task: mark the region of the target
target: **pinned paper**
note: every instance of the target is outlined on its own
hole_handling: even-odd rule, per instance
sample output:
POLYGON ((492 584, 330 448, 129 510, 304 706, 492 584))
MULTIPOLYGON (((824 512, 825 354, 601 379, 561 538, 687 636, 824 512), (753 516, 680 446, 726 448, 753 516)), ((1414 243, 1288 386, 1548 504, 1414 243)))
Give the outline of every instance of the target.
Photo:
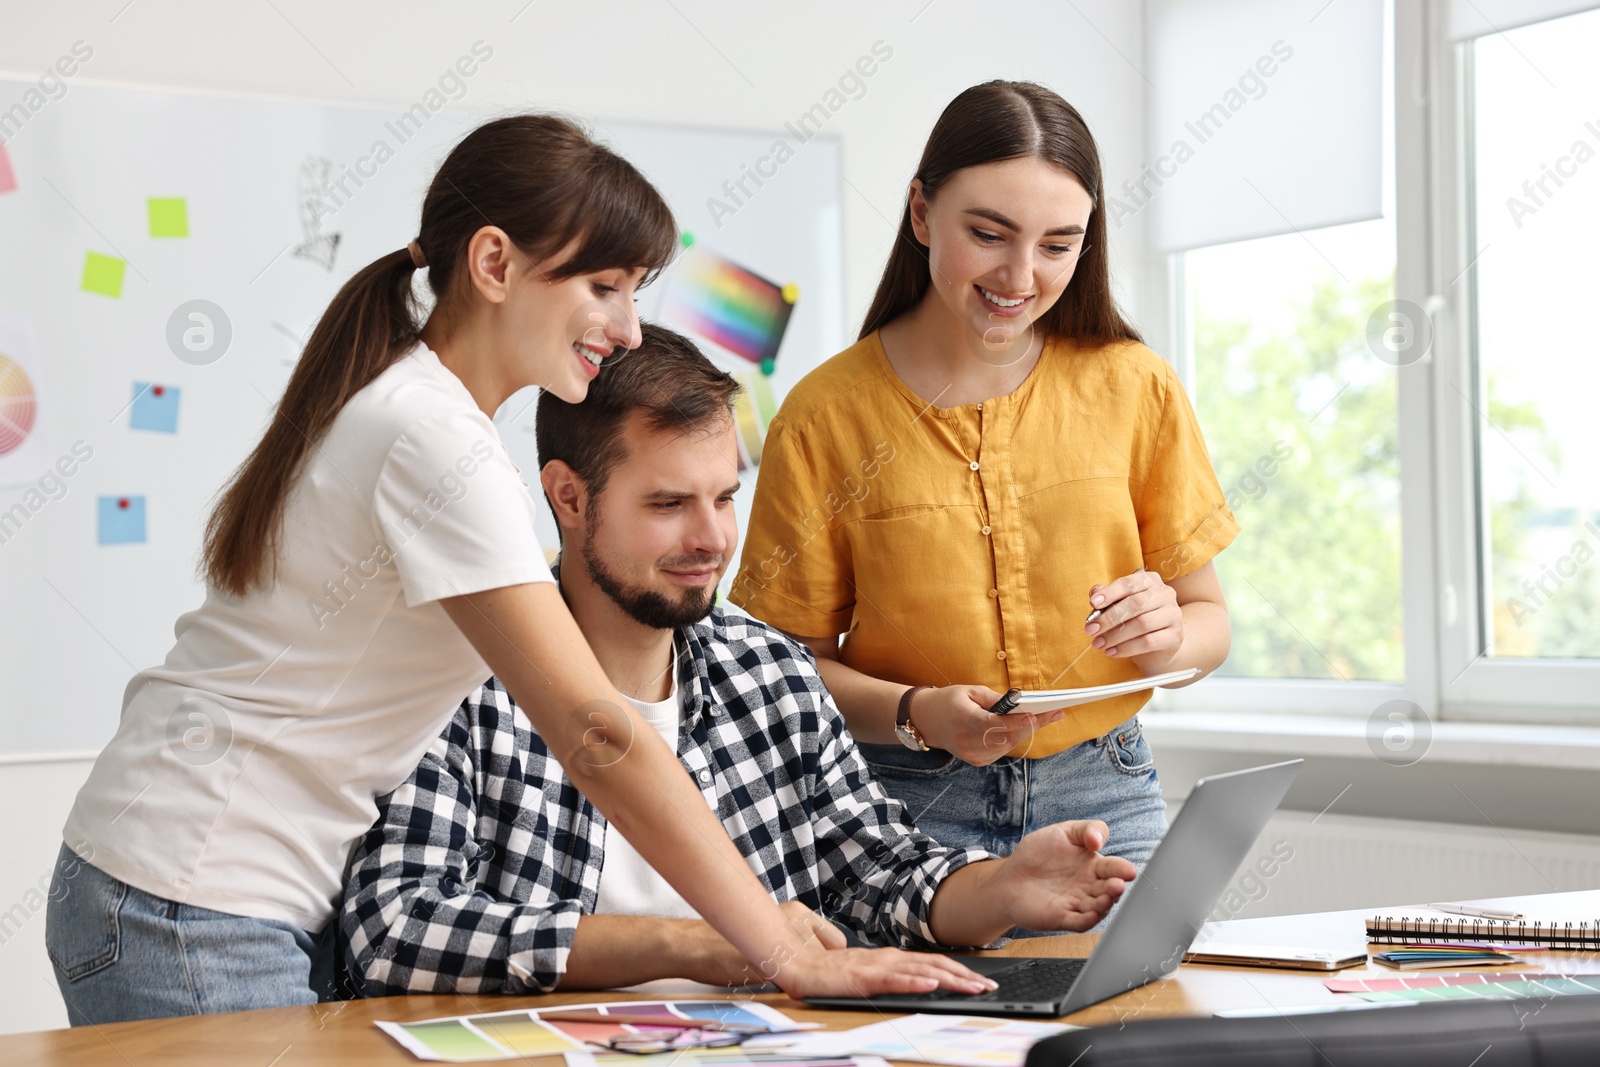
POLYGON ((100 545, 146 543, 146 503, 144 496, 103 496, 98 498, 98 541, 100 545))
POLYGON ((131 429, 176 434, 181 389, 177 387, 143 382, 135 382, 130 423, 131 429))
POLYGON ((185 238, 189 236, 186 199, 180 198, 150 198, 147 200, 150 236, 154 238, 185 238))
POLYGON ((114 298, 120 298, 123 282, 126 264, 121 258, 103 255, 95 252, 87 252, 80 287, 87 292, 102 294, 114 298))
POLYGON ((685 330, 714 343, 733 354, 771 370, 799 296, 797 285, 780 285, 697 244, 690 244, 675 266, 663 299, 662 322, 685 330))
POLYGON ((735 397, 733 403, 741 470, 759 466, 767 429, 776 413, 776 406, 770 384, 765 374, 748 373, 734 376, 743 388, 735 397))
POLYGON ((18 188, 14 172, 3 144, 0 144, 0 194, 12 192, 18 188))

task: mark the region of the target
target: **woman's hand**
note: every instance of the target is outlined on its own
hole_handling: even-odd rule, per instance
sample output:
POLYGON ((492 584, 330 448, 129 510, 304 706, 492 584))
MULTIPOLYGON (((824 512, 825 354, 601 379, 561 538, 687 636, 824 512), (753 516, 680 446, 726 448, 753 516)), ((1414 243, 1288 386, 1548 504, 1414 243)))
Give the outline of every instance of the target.
POLYGON ((989 992, 998 987, 993 981, 970 970, 952 957, 888 948, 875 949, 847 948, 828 950, 813 944, 783 960, 764 961, 760 965, 764 971, 777 971, 772 979, 793 999, 826 996, 862 997, 889 994, 919 994, 941 989, 968 995, 989 992))
POLYGON ((993 715, 987 710, 1003 695, 983 685, 952 685, 918 692, 911 700, 910 719, 930 748, 942 749, 975 766, 985 766, 996 761, 1039 729, 1064 717, 1064 712, 1059 711, 1031 714, 1019 712, 1004 716, 993 715))
POLYGON ((925 993, 941 988, 964 994, 990 992, 996 984, 953 959, 934 954, 891 949, 846 948, 847 938, 830 922, 795 900, 780 906, 793 942, 767 959, 749 963, 706 922, 684 922, 686 941, 681 950, 686 963, 684 978, 707 983, 728 986, 751 986, 773 981, 793 998, 824 996, 869 996, 893 993, 925 993))
POLYGON ((1086 623, 1084 633, 1092 637, 1092 644, 1110 657, 1134 659, 1136 667, 1145 675, 1160 673, 1176 656, 1184 641, 1184 618, 1176 590, 1153 571, 1141 570, 1107 584, 1090 587, 1090 604, 1101 612, 1092 622, 1086 623))
POLYGON ((1003 876, 995 879, 1004 894, 1004 906, 1010 923, 1036 931, 1083 931, 1101 921, 1138 872, 1134 864, 1123 858, 1098 855, 1108 838, 1107 824, 1094 819, 1053 824, 1024 836, 1012 854, 1002 861, 1003 876))
MULTIPOLYGON (((685 963, 682 977, 707 984, 731 987, 763 983, 770 980, 759 975, 737 950, 704 920, 668 920, 682 925, 682 939, 675 955, 685 963)), ((797 939, 808 947, 829 950, 844 949, 848 943, 847 938, 836 926, 799 901, 791 900, 779 906, 786 923, 797 939)))

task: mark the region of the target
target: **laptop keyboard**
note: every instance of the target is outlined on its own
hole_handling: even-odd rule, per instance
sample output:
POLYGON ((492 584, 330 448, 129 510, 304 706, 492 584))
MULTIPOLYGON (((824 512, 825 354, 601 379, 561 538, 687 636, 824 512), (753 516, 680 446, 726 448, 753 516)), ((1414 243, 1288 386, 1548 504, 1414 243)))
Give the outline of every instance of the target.
MULTIPOLYGON (((1081 958, 1037 958, 1020 960, 1013 966, 984 967, 982 972, 999 984, 999 988, 989 993, 972 995, 940 990, 908 999, 939 1000, 1027 1002, 1057 1002, 1066 995, 1087 961, 1081 958)), ((992 957, 995 964, 1003 961, 992 957)))

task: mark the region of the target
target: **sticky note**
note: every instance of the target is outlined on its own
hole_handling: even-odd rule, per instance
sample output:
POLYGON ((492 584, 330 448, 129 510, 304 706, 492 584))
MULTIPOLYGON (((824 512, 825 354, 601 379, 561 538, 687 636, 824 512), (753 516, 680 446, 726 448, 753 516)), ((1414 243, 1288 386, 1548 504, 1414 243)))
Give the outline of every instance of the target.
POLYGON ((6 151, 4 145, 0 145, 0 194, 12 192, 18 188, 14 173, 6 151))
POLYGON ((126 264, 121 258, 103 255, 95 252, 87 252, 80 286, 85 292, 97 293, 120 299, 126 264))
POLYGON ((176 434, 181 388, 153 383, 135 382, 130 424, 133 429, 176 434))
POLYGON ((149 198, 147 202, 150 234, 153 238, 183 238, 189 236, 186 199, 180 198, 149 198))
POLYGON ((100 496, 98 500, 98 540, 100 545, 146 543, 146 502, 144 496, 100 496))

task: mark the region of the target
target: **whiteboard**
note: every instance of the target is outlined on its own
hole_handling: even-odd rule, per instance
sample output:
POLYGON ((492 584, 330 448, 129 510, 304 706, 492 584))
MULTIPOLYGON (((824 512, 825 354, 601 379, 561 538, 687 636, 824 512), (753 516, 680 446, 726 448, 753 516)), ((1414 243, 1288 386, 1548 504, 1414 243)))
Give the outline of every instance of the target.
MULTIPOLYGON (((493 114, 440 111, 396 137, 399 109, 76 85, 9 134, 0 156, 0 353, 0 431, 12 426, 12 447, 0 456, 0 756, 92 751, 110 739, 129 678, 166 658, 177 616, 200 605, 205 590, 195 577, 201 534, 214 494, 256 443, 292 369, 300 344, 336 290, 354 271, 414 237, 422 194, 438 164, 464 132, 493 114), (393 151, 321 219, 320 237, 339 236, 330 267, 314 257, 327 246, 302 224, 304 192, 324 167, 334 180, 359 163, 383 139, 393 151), (175 312, 197 299, 220 307, 232 334, 229 348, 180 357, 168 338, 175 312), (129 535, 143 518, 143 541, 101 543, 129 535), (31 409, 32 422, 19 446, 15 430, 31 409)), ((785 135, 592 123, 596 133, 653 179, 699 247, 799 292, 769 380, 776 398, 844 344, 840 143, 820 136, 803 144, 730 212, 724 182, 736 181, 785 135)), ((531 389, 512 397, 495 420, 513 457, 537 489, 531 389)), ((727 370, 749 373, 755 364, 708 343, 707 354, 727 370)), ((649 318, 673 279, 672 270, 639 300, 649 318)), ((0 102, 18 99, 31 84, 0 79, 0 102)), ((555 524, 542 509, 541 541, 555 545, 555 524)), ((741 530, 747 518, 755 471, 740 498, 741 530)))

